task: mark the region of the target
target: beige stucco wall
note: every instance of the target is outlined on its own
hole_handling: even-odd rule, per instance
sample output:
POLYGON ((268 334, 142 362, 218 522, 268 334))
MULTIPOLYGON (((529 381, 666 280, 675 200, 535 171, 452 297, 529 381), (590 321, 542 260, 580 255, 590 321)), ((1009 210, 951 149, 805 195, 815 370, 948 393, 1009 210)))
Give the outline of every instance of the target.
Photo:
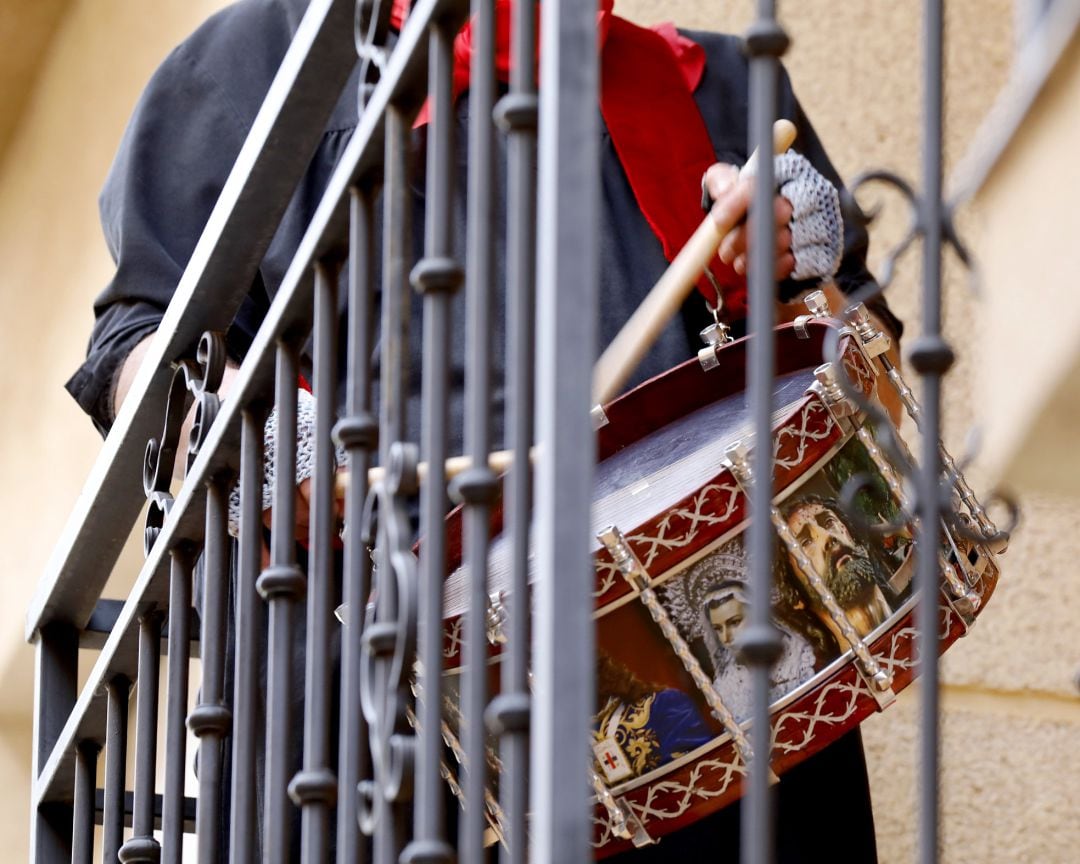
MULTIPOLYGON (((9 374, 0 377, 0 401, 12 422, 0 424, 0 474, 6 481, 1 497, 0 563, 7 578, 5 602, 0 605, 0 726, 3 811, 25 814, 28 732, 32 654, 22 643, 22 617, 30 594, 97 449, 98 439, 60 386, 79 361, 90 322, 90 300, 111 270, 96 221, 95 196, 138 90, 167 48, 219 3, 212 0, 84 0, 73 3, 48 52, 0 171, 0 343, 9 359, 9 374)), ((1080 838, 1076 809, 1080 801, 1080 707, 1072 680, 1080 661, 1074 622, 1080 618, 1080 593, 1070 564, 1079 551, 1074 528, 1080 502, 1067 496, 1028 495, 1024 523, 1004 563, 1006 574, 998 594, 970 636, 950 651, 946 664, 943 788, 946 862, 1069 862, 1080 838)), ((841 3, 836 0, 801 0, 780 6, 794 42, 787 61, 799 94, 841 172, 848 177, 867 167, 889 166, 917 182, 920 143, 919 6, 915 0, 841 3)), ((1012 50, 1012 3, 1007 0, 955 0, 949 6, 946 154, 953 164, 1007 76, 1012 50)), ((882 859, 886 863, 912 860, 916 696, 911 692, 865 726, 882 859)), ((960 451, 970 424, 1017 423, 1017 415, 989 416, 975 404, 978 365, 971 350, 982 314, 957 267, 950 265, 946 304, 950 335, 962 356, 947 385, 948 443, 960 451)), ((672 19, 685 26, 742 31, 753 15, 750 0, 619 0, 620 11, 641 21, 672 19)), ((917 262, 913 256, 901 270, 889 297, 917 333, 917 262)), ((874 231, 873 262, 903 233, 909 214, 892 197, 881 196, 888 205, 874 231)), ((979 200, 960 215, 961 231, 974 242, 1009 204, 979 200)), ((26 817, 0 821, 0 845, 12 860, 24 859, 26 817)), ((1004 239, 987 251, 1018 267, 1023 259, 1004 239)), ((1065 205, 1054 217, 1077 222, 1065 205)))

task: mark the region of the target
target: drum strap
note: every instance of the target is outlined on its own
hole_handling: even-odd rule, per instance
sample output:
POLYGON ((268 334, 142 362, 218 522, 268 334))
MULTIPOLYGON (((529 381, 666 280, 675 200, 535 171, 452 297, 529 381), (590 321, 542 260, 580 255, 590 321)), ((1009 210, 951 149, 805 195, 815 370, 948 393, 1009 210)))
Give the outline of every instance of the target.
MULTIPOLYGON (((598 27, 601 43, 601 111, 613 145, 642 214, 661 243, 665 257, 671 261, 700 224, 701 177, 716 159, 711 140, 693 94, 705 70, 705 50, 668 23, 645 29, 613 14, 614 0, 598 0, 598 27)), ((730 321, 746 317, 746 281, 714 255, 709 270, 698 279, 697 287, 708 303, 716 308, 719 288, 723 316, 730 321)), ((496 0, 496 73, 501 82, 509 81, 511 58, 511 0, 496 0)), ((472 24, 466 24, 454 40, 454 98, 468 89, 472 43, 472 24)), ((393 0, 392 25, 399 29, 408 13, 409 0, 393 0)), ((429 105, 424 104, 415 124, 420 127, 429 121, 429 105)))

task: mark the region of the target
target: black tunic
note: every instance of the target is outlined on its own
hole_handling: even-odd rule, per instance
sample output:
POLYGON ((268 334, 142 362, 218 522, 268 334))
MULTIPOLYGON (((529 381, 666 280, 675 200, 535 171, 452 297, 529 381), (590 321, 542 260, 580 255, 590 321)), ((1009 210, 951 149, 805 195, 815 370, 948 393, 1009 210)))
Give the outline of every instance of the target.
MULTIPOLYGON (((101 224, 118 269, 95 303, 96 320, 85 361, 68 382, 67 389, 103 432, 112 424, 112 390, 116 373, 133 346, 157 328, 302 14, 305 0, 244 0, 215 15, 171 53, 152 78, 135 109, 100 198, 101 224)), ((793 771, 779 786, 781 861, 816 860, 835 851, 826 829, 842 818, 845 861, 875 861, 872 817, 861 746, 855 733, 793 771)), ((601 131, 601 220, 597 234, 600 265, 600 346, 607 345, 666 267, 661 245, 642 216, 606 129, 601 131)), ((354 74, 332 115, 310 167, 300 183, 228 336, 233 357, 242 358, 280 284, 323 190, 357 123, 354 74)), ((706 69, 694 96, 712 140, 717 161, 740 164, 746 159, 748 68, 736 37, 696 32, 686 34, 706 50, 706 69)), ((692 356, 699 346, 696 334, 710 319, 702 299, 694 294, 635 374, 635 382, 659 373, 692 356)), ((737 860, 738 806, 640 855, 642 861, 675 853, 708 853, 711 860, 737 860)), ((779 112, 795 121, 800 133, 795 147, 838 187, 841 183, 784 75, 779 88, 779 112)), ((849 293, 872 280, 865 267, 866 234, 861 225, 848 224, 838 286, 849 293)), ((455 204, 457 256, 464 261, 466 132, 468 97, 459 101, 457 139, 460 172, 455 204)), ((465 346, 463 338, 453 344, 451 429, 460 447, 465 346)), ((494 318, 500 323, 493 342, 496 428, 502 415, 503 301, 500 296, 494 318)), ((422 159, 414 178, 416 252, 419 257, 423 212, 422 159)), ((419 431, 419 380, 413 373, 409 403, 409 433, 415 440, 419 431)), ((496 225, 505 225, 504 171, 497 172, 496 225)), ((496 231, 495 273, 504 274, 505 237, 496 231)), ((452 333, 464 333, 464 301, 458 297, 452 333)), ((876 310, 899 330, 899 324, 881 303, 876 310)), ((420 303, 413 303, 414 333, 419 334, 420 303)), ((788 282, 781 290, 791 294, 809 286, 788 282)), ((419 335, 413 346, 413 369, 419 370, 419 335)), ((505 165, 505 140, 500 137, 500 165, 505 165)))

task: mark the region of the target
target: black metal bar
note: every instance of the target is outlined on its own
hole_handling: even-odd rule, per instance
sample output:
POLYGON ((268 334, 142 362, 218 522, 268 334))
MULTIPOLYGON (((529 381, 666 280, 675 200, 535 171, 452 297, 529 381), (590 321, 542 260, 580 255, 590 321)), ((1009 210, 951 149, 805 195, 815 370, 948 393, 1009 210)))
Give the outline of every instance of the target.
MULTIPOLYGON (((124 600, 102 599, 97 602, 85 628, 79 634, 79 650, 101 652, 109 636, 120 620, 125 604, 124 600)), ((162 629, 161 655, 168 656, 169 629, 167 622, 162 629)), ((198 636, 197 631, 191 643, 191 656, 198 659, 198 636)))
POLYGON ((532 707, 531 859, 536 861, 585 862, 592 858, 590 796, 586 769, 591 752, 588 741, 595 698, 595 642, 589 532, 595 441, 589 414, 591 377, 588 372, 595 357, 598 281, 599 165, 597 24, 595 6, 572 0, 542 3, 539 176, 537 362, 537 443, 540 450, 536 477, 537 549, 534 643, 535 696, 532 707))
POLYGON ((126 864, 156 864, 160 859, 161 846, 153 835, 154 825, 154 797, 157 749, 157 717, 160 664, 161 614, 152 610, 140 619, 139 662, 137 685, 135 767, 132 835, 119 850, 119 859, 126 864))
POLYGON ((413 839, 402 853, 402 862, 450 862, 455 854, 445 838, 441 769, 442 757, 442 588, 446 573, 446 477, 442 467, 448 455, 449 395, 449 368, 451 329, 450 302, 461 281, 461 269, 452 257, 452 209, 454 107, 452 102, 453 32, 434 24, 429 41, 429 102, 432 112, 427 131, 425 254, 412 273, 413 286, 423 295, 424 323, 422 390, 421 448, 429 464, 427 482, 421 487, 420 585, 418 615, 418 652, 421 670, 417 677, 418 744, 413 839))
POLYGON ((93 859, 96 792, 96 778, 98 757, 101 750, 101 744, 91 740, 81 742, 77 749, 71 863, 76 864, 91 864, 93 859))
POLYGON ((226 701, 225 686, 225 661, 227 630, 227 594, 230 577, 229 566, 229 540, 226 528, 227 512, 227 492, 224 478, 216 478, 206 486, 206 542, 204 552, 204 598, 202 614, 202 679, 199 702, 188 717, 188 726, 199 741, 199 807, 196 832, 199 861, 204 864, 220 861, 227 852, 225 840, 223 781, 226 771, 225 740, 230 730, 232 715, 226 701))
POLYGON ((144 501, 139 471, 147 439, 159 431, 173 360, 189 350, 205 329, 226 330, 245 297, 296 185, 308 165, 355 61, 351 24, 355 0, 313 0, 269 90, 158 330, 168 336, 153 343, 143 364, 156 372, 151 376, 137 378, 110 435, 98 457, 41 580, 25 620, 27 640, 48 621, 60 619, 81 627, 90 615, 144 501))
POLYGON ((70 861, 71 849, 71 833, 73 822, 73 809, 71 805, 60 802, 45 802, 38 805, 33 816, 33 832, 31 854, 31 860, 38 862, 65 862, 70 861))
POLYGON ((493 107, 495 98, 495 6, 492 0, 472 0, 472 64, 469 95, 470 105, 468 190, 466 380, 465 446, 473 466, 458 479, 457 488, 466 506, 463 523, 465 556, 468 574, 468 604, 464 625, 464 670, 461 689, 463 764, 465 805, 459 836, 459 859, 466 864, 478 864, 484 860, 485 794, 487 787, 487 745, 484 715, 487 699, 487 589, 490 510, 497 489, 494 475, 487 465, 491 442, 491 336, 493 264, 493 209, 495 180, 493 107))
POLYGON ((124 676, 116 676, 109 681, 107 690, 108 706, 106 742, 106 754, 102 845, 104 863, 111 864, 117 860, 123 837, 128 719, 128 707, 131 681, 124 676))
MULTIPOLYGON (((34 779, 38 779, 57 741, 61 736, 68 715, 75 703, 78 656, 78 637, 76 629, 58 622, 43 628, 39 633, 36 647, 33 764, 32 770, 34 779)), ((70 854, 71 826, 65 824, 71 813, 62 806, 42 808, 40 800, 35 800, 31 831, 31 859, 36 862, 67 861, 70 854)))
MULTIPOLYGON (((410 126, 407 115, 398 107, 392 105, 387 108, 385 121, 383 215, 383 270, 379 405, 380 416, 379 459, 381 465, 389 468, 391 444, 406 441, 406 403, 410 374, 407 349, 410 299, 408 281, 408 263, 411 259, 411 223, 408 215, 412 205, 408 169, 410 126)), ((387 796, 389 777, 379 777, 380 765, 376 763, 375 831, 373 853, 375 864, 395 864, 403 844, 402 812, 387 796)), ((377 620, 381 622, 398 604, 397 583, 392 577, 387 543, 380 541, 378 545, 379 563, 377 620)), ((390 664, 386 658, 376 661, 379 689, 386 690, 390 664)), ((393 717, 382 717, 381 722, 389 729, 398 721, 393 717)))
POLYGON ((186 720, 189 690, 189 662, 192 609, 192 567, 190 550, 185 545, 171 550, 169 610, 169 638, 167 672, 165 771, 162 801, 162 864, 183 864, 184 806, 184 785, 187 749, 186 720))
POLYGON ((261 566, 263 476, 265 408, 258 404, 243 412, 241 438, 240 506, 238 565, 236 588, 236 638, 234 692, 230 850, 229 860, 234 864, 253 864, 257 855, 257 803, 256 753, 264 748, 263 735, 266 727, 260 728, 258 707, 260 702, 259 658, 265 647, 265 610, 258 596, 256 585, 261 566))
POLYGON ((535 279, 536 257, 536 142, 538 105, 535 76, 535 2, 524 0, 513 5, 512 50, 516 61, 511 70, 510 92, 499 101, 495 112, 508 133, 507 228, 506 282, 507 286, 507 390, 506 417, 507 443, 513 452, 513 465, 505 481, 505 522, 509 527, 512 555, 510 592, 505 599, 507 636, 501 672, 501 693, 491 708, 492 721, 502 730, 500 754, 504 769, 499 786, 501 806, 504 812, 506 843, 499 849, 502 864, 525 864, 527 857, 529 666, 529 622, 528 583, 533 484, 530 451, 534 434, 535 279))
POLYGON ((338 864, 360 864, 367 859, 367 846, 360 836, 358 820, 358 784, 369 777, 368 731, 360 705, 359 672, 362 648, 364 610, 370 590, 371 572, 369 551, 359 539, 358 527, 368 490, 368 472, 377 443, 378 423, 372 411, 372 360, 374 344, 374 207, 372 190, 366 186, 352 190, 350 227, 347 401, 347 417, 340 420, 335 435, 348 454, 349 485, 345 503, 346 523, 343 584, 345 618, 342 640, 341 711, 339 755, 338 864))
POLYGON ((923 330, 909 352, 911 363, 922 378, 922 455, 918 486, 918 508, 922 530, 916 549, 916 586, 920 602, 916 614, 920 684, 919 786, 917 860, 922 864, 932 864, 938 860, 940 699, 938 654, 940 573, 938 562, 940 553, 936 528, 940 523, 942 507, 940 443, 941 437, 941 379, 953 362, 952 351, 942 337, 941 264, 943 230, 942 171, 944 24, 942 0, 926 0, 924 7, 924 101, 922 222, 923 232, 923 330))
POLYGON ((257 590, 269 605, 267 690, 266 767, 263 830, 263 859, 271 864, 283 864, 290 859, 291 809, 286 790, 292 768, 292 719, 291 715, 293 679, 294 608, 305 590, 305 579, 296 563, 295 540, 295 489, 297 418, 297 390, 298 368, 295 349, 284 342, 278 342, 275 403, 276 407, 273 504, 271 532, 271 564, 258 579, 257 590))
MULTIPOLYGON (((283 334, 303 332, 311 307, 305 300, 306 283, 318 249, 339 247, 343 226, 342 205, 352 183, 380 164, 384 125, 382 113, 391 100, 401 100, 412 112, 420 103, 426 59, 425 31, 438 6, 439 18, 454 27, 465 18, 466 0, 418 0, 354 135, 335 170, 273 305, 260 329, 211 430, 176 499, 168 519, 135 584, 103 654, 89 678, 34 786, 34 802, 54 801, 70 796, 74 773, 74 751, 77 741, 101 733, 105 725, 105 699, 100 696, 110 675, 135 673, 134 625, 142 608, 151 603, 164 602, 166 593, 158 580, 168 548, 181 541, 201 537, 205 500, 201 487, 217 472, 229 466, 238 453, 239 414, 269 381, 272 373, 269 356, 283 334)), ((39 626, 28 623, 28 634, 39 626)), ((138 392, 134 391, 130 401, 138 401, 138 392)), ((32 609, 30 619, 42 617, 32 609)), ((325 78, 318 86, 326 88, 325 78)))
MULTIPOLYGON (((193 834, 196 828, 197 800, 191 797, 185 797, 181 799, 180 816, 180 824, 182 832, 193 834)), ((92 818, 95 825, 104 825, 104 790, 100 788, 93 791, 92 818)), ((124 813, 124 827, 132 827, 132 815, 134 808, 134 794, 130 792, 125 792, 123 803, 124 813)), ((155 830, 162 829, 162 824, 164 808, 164 797, 160 795, 155 795, 153 801, 155 830)))
POLYGON ((333 610, 336 604, 336 588, 332 547, 335 491, 334 482, 335 460, 331 433, 336 417, 337 387, 337 266, 323 260, 315 266, 314 295, 314 394, 316 398, 314 461, 311 487, 308 580, 308 600, 303 768, 290 783, 289 794, 302 812, 302 861, 306 864, 323 864, 329 856, 330 816, 335 801, 336 778, 330 764, 330 727, 333 679, 330 652, 331 631, 334 626, 333 610))
POLYGON ((788 40, 776 20, 774 0, 758 0, 758 16, 745 38, 750 59, 749 148, 756 148, 759 156, 750 217, 750 233, 756 240, 751 247, 748 272, 750 341, 747 383, 754 444, 751 459, 749 550, 750 572, 750 621, 740 640, 739 652, 751 670, 752 694, 751 760, 748 792, 743 803, 741 861, 745 864, 770 864, 774 859, 773 810, 769 795, 771 736, 769 716, 769 671, 782 649, 781 636, 771 621, 772 559, 775 541, 770 515, 773 494, 772 395, 774 373, 776 281, 774 271, 774 183, 772 129, 777 113, 776 99, 780 57, 788 40))
POLYGON ((383 268, 380 403, 380 464, 389 465, 389 444, 406 439, 406 403, 410 374, 407 350, 408 341, 409 303, 408 269, 411 256, 411 237, 408 214, 411 203, 408 172, 409 119, 397 107, 387 108, 385 142, 385 175, 383 199, 383 268))

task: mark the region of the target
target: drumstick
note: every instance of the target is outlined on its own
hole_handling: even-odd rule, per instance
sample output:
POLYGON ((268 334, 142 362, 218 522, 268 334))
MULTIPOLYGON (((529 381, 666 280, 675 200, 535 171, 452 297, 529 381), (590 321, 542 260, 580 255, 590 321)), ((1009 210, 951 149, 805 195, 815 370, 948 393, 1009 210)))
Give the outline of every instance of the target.
MULTIPOLYGON (((719 224, 708 214, 652 289, 601 356, 594 368, 593 383, 593 403, 603 405, 613 399, 683 303, 724 238, 739 223, 719 224)), ((784 153, 792 144, 796 135, 795 125, 787 120, 777 120, 773 128, 774 152, 784 153)), ((755 162, 756 150, 741 171, 740 176, 755 162)))
MULTIPOLYGON (((602 355, 594 368, 593 382, 594 404, 605 404, 613 398, 683 302, 723 239, 737 224, 720 225, 708 214, 700 225, 602 355)), ((790 120, 780 119, 773 126, 774 153, 783 153, 790 147, 798 132, 790 120)), ((496 474, 508 470, 512 463, 513 451, 502 450, 489 453, 488 465, 496 474)), ((445 461, 445 476, 449 479, 471 467, 473 461, 467 456, 453 456, 445 461)), ((337 498, 343 498, 348 485, 348 474, 340 471, 336 476, 337 498)), ((368 477, 370 485, 381 481, 386 473, 381 466, 369 468, 368 477)), ((418 465, 418 476, 421 483, 426 480, 429 465, 423 462, 418 465)), ((757 158, 756 149, 741 170, 740 175, 753 167, 757 158)))

